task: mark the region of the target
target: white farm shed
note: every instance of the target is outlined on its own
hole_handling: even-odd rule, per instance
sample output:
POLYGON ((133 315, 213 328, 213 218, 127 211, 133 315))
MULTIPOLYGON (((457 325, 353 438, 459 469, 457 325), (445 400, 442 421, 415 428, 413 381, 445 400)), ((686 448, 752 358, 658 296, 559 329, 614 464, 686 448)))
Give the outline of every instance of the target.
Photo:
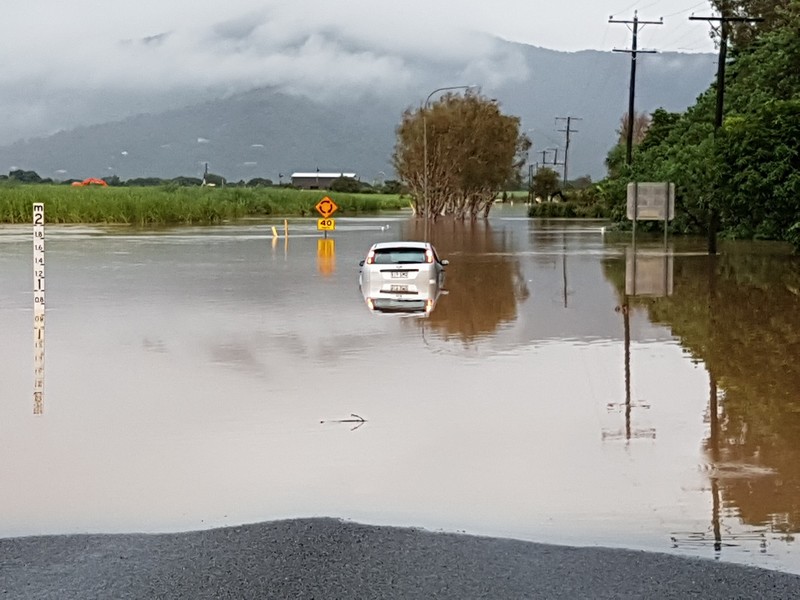
POLYGON ((329 189, 333 181, 342 177, 357 179, 357 173, 337 172, 298 172, 291 175, 291 182, 293 186, 304 189, 329 189))

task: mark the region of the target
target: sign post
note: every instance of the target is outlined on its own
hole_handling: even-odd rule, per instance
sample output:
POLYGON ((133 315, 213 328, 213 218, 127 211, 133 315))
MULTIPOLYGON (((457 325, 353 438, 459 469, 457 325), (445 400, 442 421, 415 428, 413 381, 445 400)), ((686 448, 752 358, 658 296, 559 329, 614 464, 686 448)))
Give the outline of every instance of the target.
POLYGON ((316 204, 315 208, 322 218, 317 221, 317 229, 324 232, 324 237, 327 238, 327 232, 335 230, 335 220, 329 217, 338 210, 338 207, 333 200, 326 196, 316 204))

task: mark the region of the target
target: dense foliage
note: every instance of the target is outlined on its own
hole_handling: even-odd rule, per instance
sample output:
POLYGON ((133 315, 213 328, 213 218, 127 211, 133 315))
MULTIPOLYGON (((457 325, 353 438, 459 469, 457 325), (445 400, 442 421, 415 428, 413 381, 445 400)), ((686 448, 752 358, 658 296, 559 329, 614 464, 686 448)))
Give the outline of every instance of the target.
POLYGON ((730 2, 719 0, 718 4, 725 14, 764 17, 763 22, 733 24, 730 31, 731 51, 725 77, 723 125, 715 132, 716 84, 712 85, 685 114, 670 113, 660 109, 654 112, 647 133, 635 148, 631 166, 619 161, 624 154, 618 146, 611 151, 607 160, 609 175, 599 188, 614 209, 612 216, 620 221, 624 218, 625 186, 630 181, 673 181, 676 185, 676 219, 672 226, 678 231, 702 233, 707 230, 710 214, 718 213, 721 230, 727 236, 788 240, 800 249, 800 49, 800 0, 730 2))
POLYGON ((531 142, 519 129, 521 119, 502 114, 497 102, 473 93, 463 95, 447 94, 435 102, 415 110, 406 110, 397 129, 397 139, 393 159, 396 172, 412 194, 416 215, 433 219, 443 214, 459 218, 472 218, 489 213, 497 191, 511 180, 521 181, 520 170, 525 163, 531 142))

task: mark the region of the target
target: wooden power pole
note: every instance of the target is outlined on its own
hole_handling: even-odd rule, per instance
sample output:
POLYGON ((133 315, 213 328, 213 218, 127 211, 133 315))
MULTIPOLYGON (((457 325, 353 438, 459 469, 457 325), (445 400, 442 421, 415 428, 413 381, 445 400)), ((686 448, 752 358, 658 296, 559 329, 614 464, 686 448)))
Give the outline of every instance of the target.
POLYGON ((611 16, 608 22, 632 25, 632 45, 631 50, 613 49, 614 52, 625 52, 631 54, 631 69, 629 91, 628 116, 627 138, 626 145, 626 164, 630 165, 632 160, 633 133, 634 121, 634 108, 636 75, 637 53, 655 53, 655 50, 639 50, 637 46, 639 26, 649 25, 647 24, 659 25, 663 25, 663 19, 656 21, 641 21, 638 17, 638 11, 635 11, 633 21, 615 20, 611 16))

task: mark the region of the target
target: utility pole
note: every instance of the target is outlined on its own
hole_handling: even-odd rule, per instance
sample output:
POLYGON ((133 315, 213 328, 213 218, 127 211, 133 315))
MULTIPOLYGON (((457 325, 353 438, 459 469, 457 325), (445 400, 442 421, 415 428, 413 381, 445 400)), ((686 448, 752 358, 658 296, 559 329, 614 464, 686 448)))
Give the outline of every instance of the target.
MULTIPOLYGON (((558 161, 558 148, 549 149, 554 152, 554 156, 553 161, 551 164, 555 167, 562 166, 564 165, 564 163, 558 161)), ((554 172, 558 175, 557 171, 554 167, 554 172)), ((564 182, 566 181, 565 179, 564 182)))
POLYGON ((638 18, 638 11, 635 11, 633 21, 618 20, 614 20, 612 15, 609 19, 608 23, 620 23, 629 25, 633 25, 632 30, 632 46, 631 50, 612 49, 615 52, 625 52, 631 54, 631 68, 629 92, 628 117, 626 152, 626 164, 630 165, 632 161, 633 131, 634 121, 634 108, 636 73, 636 65, 637 53, 655 53, 655 50, 638 50, 637 46, 638 42, 638 31, 640 25, 644 26, 649 24, 658 25, 663 25, 663 18, 658 21, 640 21, 638 18))
MULTIPOLYGON (((746 22, 753 23, 762 22, 764 18, 732 17, 696 17, 692 15, 688 20, 698 20, 720 23, 720 42, 716 83, 716 106, 714 126, 715 137, 722 124, 723 118, 724 91, 725 79, 725 71, 729 30, 728 24, 732 22, 746 22)), ((717 233, 719 226, 719 211, 712 200, 709 212, 708 237, 708 252, 712 255, 717 254, 717 233)))
POLYGON ((569 117, 556 117, 556 123, 560 120, 566 120, 566 128, 556 131, 564 132, 566 136, 563 167, 564 166, 564 184, 566 187, 568 180, 568 155, 570 143, 570 133, 576 133, 579 131, 571 129, 571 120, 582 120, 581 118, 568 116, 569 117))

